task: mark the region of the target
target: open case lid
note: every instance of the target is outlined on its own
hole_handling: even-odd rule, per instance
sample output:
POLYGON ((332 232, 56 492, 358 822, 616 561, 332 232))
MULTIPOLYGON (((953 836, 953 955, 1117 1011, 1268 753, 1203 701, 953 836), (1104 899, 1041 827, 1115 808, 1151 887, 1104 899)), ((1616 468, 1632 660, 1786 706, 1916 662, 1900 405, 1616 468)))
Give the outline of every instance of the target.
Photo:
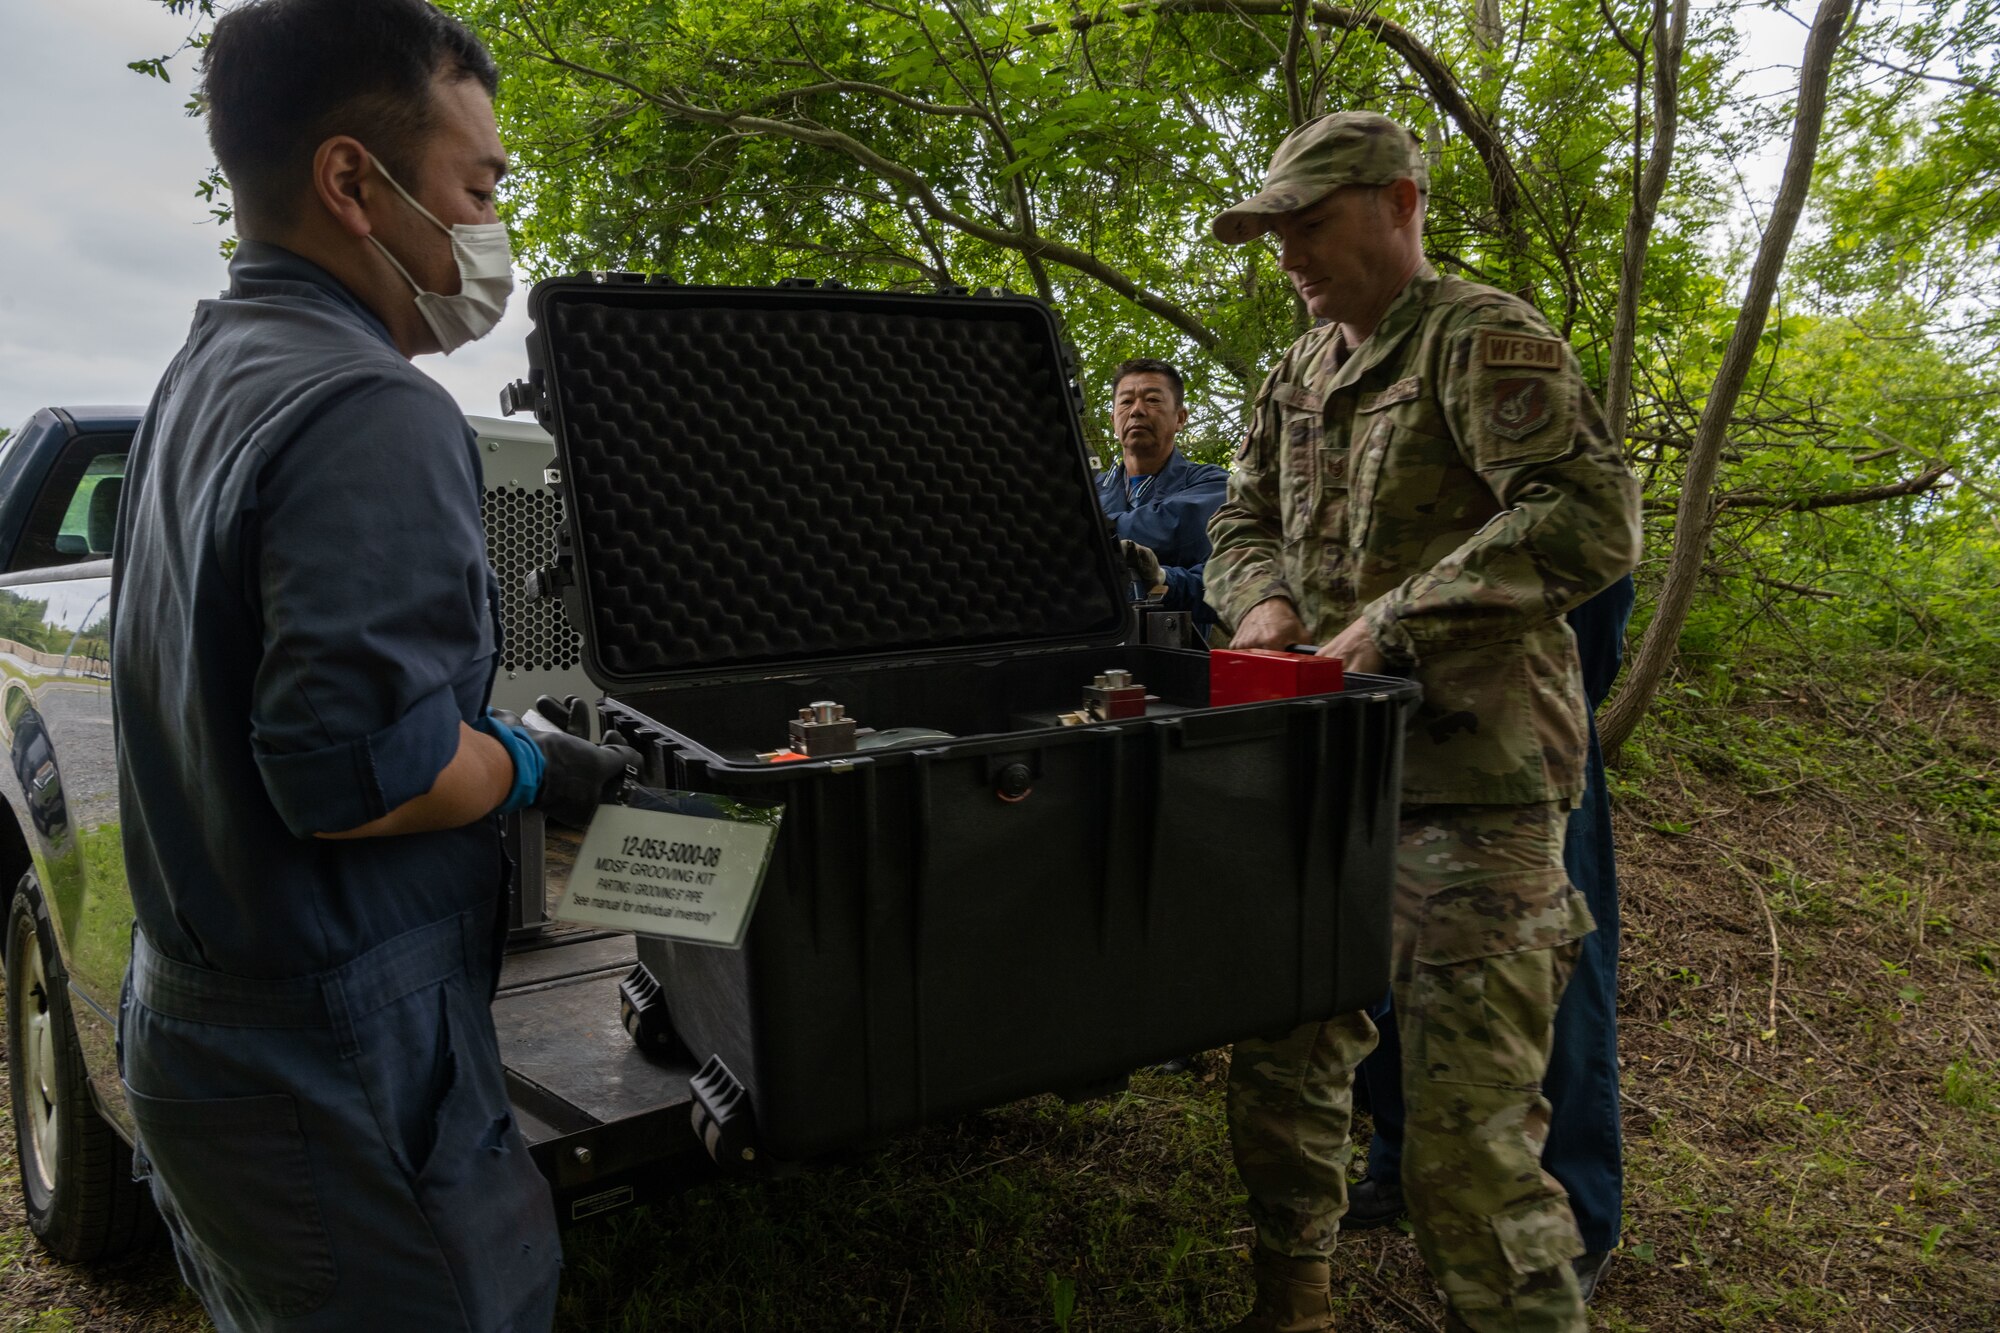
POLYGON ((586 671, 606 691, 856 662, 1114 642, 1126 632, 1125 582, 1097 501, 1071 373, 1052 312, 1028 297, 864 293, 791 282, 775 289, 686 287, 614 274, 541 281, 529 296, 531 380, 502 399, 508 409, 530 404, 556 441, 567 520, 571 613, 583 632, 586 671))

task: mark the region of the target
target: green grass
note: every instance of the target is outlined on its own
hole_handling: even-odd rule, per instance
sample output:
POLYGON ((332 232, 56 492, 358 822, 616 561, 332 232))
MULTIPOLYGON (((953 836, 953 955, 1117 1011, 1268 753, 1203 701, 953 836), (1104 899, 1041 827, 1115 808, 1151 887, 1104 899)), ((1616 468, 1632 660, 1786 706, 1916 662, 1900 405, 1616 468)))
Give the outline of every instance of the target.
POLYGON ((720 1183, 570 1237, 562 1326, 630 1330, 669 1328, 1195 1328, 1230 1299, 1238 1217, 1215 1084, 1141 1074, 1132 1093, 1075 1107, 1049 1097, 1006 1107, 776 1181, 720 1183))
POLYGON ((1943 1094, 1948 1103, 1966 1110, 1986 1114, 2000 1113, 2000 1076, 1991 1064, 1982 1064, 1960 1057, 1950 1062, 1943 1071, 1943 1094))

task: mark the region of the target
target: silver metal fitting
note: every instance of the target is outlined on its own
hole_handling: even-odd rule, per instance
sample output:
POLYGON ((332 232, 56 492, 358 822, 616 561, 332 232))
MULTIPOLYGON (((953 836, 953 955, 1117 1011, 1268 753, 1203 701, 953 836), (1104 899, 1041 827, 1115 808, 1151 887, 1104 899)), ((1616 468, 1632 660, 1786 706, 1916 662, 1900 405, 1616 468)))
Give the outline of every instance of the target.
POLYGON ((792 751, 812 757, 851 753, 856 750, 857 722, 847 716, 843 705, 832 701, 816 701, 799 710, 799 718, 788 723, 792 751))
POLYGON ((1145 716, 1148 699, 1145 687, 1134 682, 1129 670, 1113 669, 1096 674, 1093 684, 1084 689, 1084 711, 1095 721, 1109 721, 1145 716))

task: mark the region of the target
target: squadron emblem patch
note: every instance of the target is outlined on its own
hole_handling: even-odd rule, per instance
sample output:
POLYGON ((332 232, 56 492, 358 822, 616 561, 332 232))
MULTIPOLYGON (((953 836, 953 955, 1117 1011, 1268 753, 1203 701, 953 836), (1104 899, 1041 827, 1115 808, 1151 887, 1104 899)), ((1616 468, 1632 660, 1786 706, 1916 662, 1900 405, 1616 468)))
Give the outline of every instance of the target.
POLYGON ((1493 383, 1487 421, 1489 429, 1506 439, 1518 441, 1546 426, 1553 416, 1547 382, 1543 379, 1522 377, 1497 380, 1493 383))

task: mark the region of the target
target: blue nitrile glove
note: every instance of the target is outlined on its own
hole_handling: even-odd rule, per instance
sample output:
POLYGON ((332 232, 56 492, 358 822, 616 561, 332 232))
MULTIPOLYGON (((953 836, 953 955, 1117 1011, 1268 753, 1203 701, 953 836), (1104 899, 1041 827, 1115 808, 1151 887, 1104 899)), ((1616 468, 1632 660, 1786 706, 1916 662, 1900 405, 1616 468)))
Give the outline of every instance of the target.
POLYGON ((496 809, 496 813, 507 814, 530 808, 541 794, 546 774, 546 761, 541 748, 527 728, 511 715, 490 708, 475 728, 500 742, 507 749, 514 766, 514 778, 507 797, 496 809))
POLYGON ((498 812, 505 813, 531 808, 543 810, 551 820, 579 829, 587 828, 600 804, 615 799, 626 778, 639 770, 640 755, 609 732, 601 745, 557 728, 552 720, 547 727, 529 727, 507 710, 489 708, 480 728, 506 746, 515 763, 515 782, 498 812))

